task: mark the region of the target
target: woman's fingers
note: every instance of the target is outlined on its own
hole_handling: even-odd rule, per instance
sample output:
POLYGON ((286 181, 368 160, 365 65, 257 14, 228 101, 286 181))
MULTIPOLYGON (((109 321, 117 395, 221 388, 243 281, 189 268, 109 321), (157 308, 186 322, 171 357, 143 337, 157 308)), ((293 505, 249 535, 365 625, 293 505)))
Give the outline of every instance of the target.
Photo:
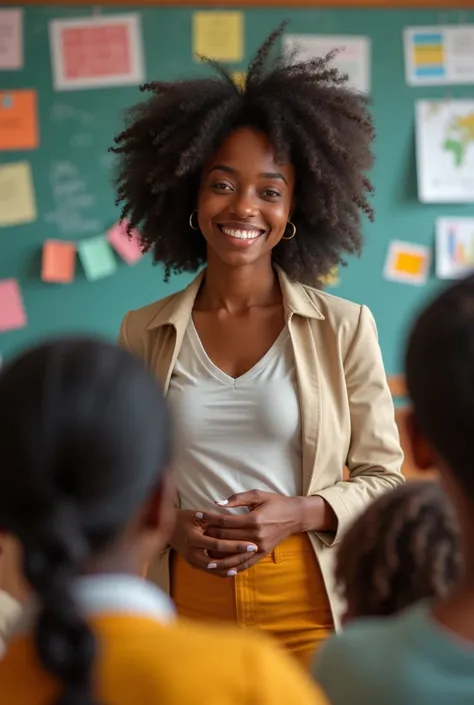
POLYGON ((255 543, 243 540, 225 540, 219 539, 199 533, 196 537, 195 541, 190 541, 190 546, 210 551, 227 555, 232 554, 243 554, 247 557, 249 553, 255 553, 258 549, 255 543))
MULTIPOLYGON (((232 577, 237 575, 249 561, 249 553, 245 554, 236 554, 220 559, 215 559, 209 558, 205 569, 220 577, 232 577)), ((256 551, 252 551, 252 555, 255 556, 256 551)))

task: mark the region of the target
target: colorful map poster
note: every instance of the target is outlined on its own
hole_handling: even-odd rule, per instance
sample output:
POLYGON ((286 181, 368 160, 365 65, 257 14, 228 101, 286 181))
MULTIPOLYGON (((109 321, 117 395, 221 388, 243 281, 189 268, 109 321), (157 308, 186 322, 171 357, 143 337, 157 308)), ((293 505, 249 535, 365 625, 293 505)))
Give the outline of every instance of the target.
POLYGON ((418 193, 420 201, 430 203, 474 203, 474 100, 447 100, 445 101, 419 101, 416 105, 416 141, 418 184, 418 193))

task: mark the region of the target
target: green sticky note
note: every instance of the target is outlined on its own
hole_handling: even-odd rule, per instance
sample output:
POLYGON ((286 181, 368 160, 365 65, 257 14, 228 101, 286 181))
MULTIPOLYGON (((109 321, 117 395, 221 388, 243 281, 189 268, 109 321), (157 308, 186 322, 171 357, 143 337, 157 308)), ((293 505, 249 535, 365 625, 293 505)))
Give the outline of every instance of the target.
POLYGON ((105 236, 101 235, 83 240, 78 243, 77 248, 78 254, 86 276, 89 281, 95 281, 113 274, 117 269, 117 264, 112 250, 105 236))

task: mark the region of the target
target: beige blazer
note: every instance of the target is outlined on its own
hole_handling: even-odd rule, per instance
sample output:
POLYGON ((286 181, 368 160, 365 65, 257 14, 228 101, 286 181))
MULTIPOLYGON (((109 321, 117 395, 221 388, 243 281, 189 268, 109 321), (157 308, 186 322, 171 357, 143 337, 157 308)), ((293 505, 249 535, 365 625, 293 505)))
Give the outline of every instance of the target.
MULTIPOLYGON (((338 519, 337 533, 314 532, 309 535, 321 569, 337 626, 343 606, 334 588, 333 570, 334 546, 351 521, 376 497, 402 483, 401 469, 403 457, 394 416, 394 408, 385 373, 374 320, 367 308, 289 280, 281 270, 277 269, 282 292, 286 320, 294 350, 302 421, 302 460, 303 490, 306 496, 319 495, 331 505, 338 519), (351 478, 344 482, 343 473, 346 465, 351 478)), ((144 361, 155 374, 166 393, 198 291, 205 275, 205 270, 183 291, 127 314, 121 325, 119 343, 144 361)), ((169 593, 169 550, 155 559, 148 576, 169 593)))

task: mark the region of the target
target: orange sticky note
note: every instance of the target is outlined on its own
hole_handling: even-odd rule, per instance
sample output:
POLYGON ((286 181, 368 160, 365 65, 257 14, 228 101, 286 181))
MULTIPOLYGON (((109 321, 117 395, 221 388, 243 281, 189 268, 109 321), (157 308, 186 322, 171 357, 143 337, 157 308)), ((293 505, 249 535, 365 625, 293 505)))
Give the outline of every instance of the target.
POLYGON ((24 328, 27 324, 27 320, 20 289, 18 283, 15 279, 5 279, 0 281, 0 333, 6 332, 11 330, 24 328))
POLYGON ((416 255, 416 254, 400 252, 397 255, 394 265, 395 272, 396 271, 414 275, 419 274, 424 266, 426 258, 421 255, 416 255))
POLYGON ((74 279, 75 267, 76 247, 74 243, 54 240, 48 240, 43 244, 42 265, 41 277, 43 281, 53 283, 71 283, 74 279))
POLYGON ((401 241, 392 241, 389 246, 384 272, 385 278, 389 280, 408 284, 421 285, 425 284, 428 278, 431 259, 431 251, 427 246, 401 241))
POLYGON ((26 150, 38 148, 39 140, 37 118, 37 93, 33 90, 13 90, 0 92, 0 150, 26 150))

